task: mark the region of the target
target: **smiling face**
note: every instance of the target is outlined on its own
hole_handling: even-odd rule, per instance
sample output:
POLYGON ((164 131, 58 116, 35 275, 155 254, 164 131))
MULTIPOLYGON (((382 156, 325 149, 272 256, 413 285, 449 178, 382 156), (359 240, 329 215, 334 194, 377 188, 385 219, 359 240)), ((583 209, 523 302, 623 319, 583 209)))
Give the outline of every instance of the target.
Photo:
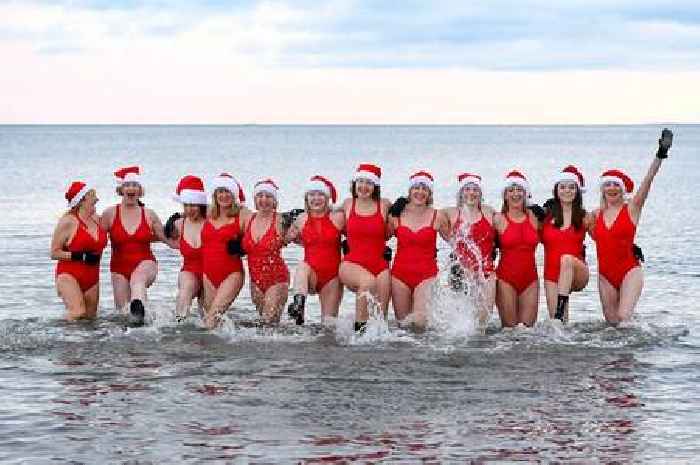
POLYGON ((510 185, 505 189, 504 194, 504 200, 506 204, 509 208, 519 207, 524 208, 525 204, 525 199, 526 193, 522 186, 516 185, 510 185))
POLYGON ((90 189, 85 195, 82 200, 78 204, 78 208, 82 210, 86 216, 93 216, 96 212, 96 204, 99 200, 94 189, 90 189))
POLYGON ((123 203, 126 205, 137 205, 139 199, 143 194, 143 188, 138 182, 124 182, 117 190, 118 194, 123 197, 123 203))
POLYGON ((255 196, 255 207, 257 211, 264 212, 271 212, 276 210, 277 204, 276 198, 271 194, 267 192, 258 192, 255 196))
POLYGON ((357 198, 362 199, 367 199, 371 198, 375 189, 375 185, 372 181, 361 178, 354 181, 354 192, 357 198))
POLYGON ((606 181, 601 187, 604 200, 609 204, 616 204, 622 202, 624 199, 624 195, 622 187, 617 183, 613 181, 606 181))
POLYGON ((571 181, 561 181, 557 183, 556 188, 557 197, 562 203, 569 204, 573 202, 578 192, 578 187, 576 183, 571 181))
POLYGON ((479 207, 481 202, 482 194, 481 190, 478 185, 471 183, 467 183, 460 191, 460 197, 458 202, 460 206, 479 207))
POLYGON ((217 188, 214 193, 214 198, 216 203, 219 207, 223 209, 227 209, 233 206, 233 195, 228 189, 222 188, 217 188))
POLYGON ((318 213, 325 212, 328 208, 328 199, 324 192, 318 191, 309 191, 305 197, 305 202, 307 210, 311 212, 318 213))
POLYGON ((408 194, 409 202, 414 205, 419 206, 432 205, 432 192, 430 188, 424 184, 420 183, 411 187, 408 194))

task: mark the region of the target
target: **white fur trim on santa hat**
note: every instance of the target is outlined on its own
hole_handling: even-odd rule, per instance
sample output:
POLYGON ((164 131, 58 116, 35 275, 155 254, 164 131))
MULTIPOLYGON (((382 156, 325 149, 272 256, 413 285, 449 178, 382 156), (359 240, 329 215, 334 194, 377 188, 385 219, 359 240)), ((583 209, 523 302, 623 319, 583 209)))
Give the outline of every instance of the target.
POLYGON ((272 196, 277 199, 278 192, 278 188, 270 181, 264 181, 257 183, 254 187, 253 195, 255 196, 259 193, 263 192, 268 194, 272 196))
POLYGON ((369 181, 378 186, 380 185, 380 178, 373 172, 368 170, 362 169, 358 169, 353 176, 353 180, 355 181, 359 179, 364 179, 369 181))
POLYGON ((85 196, 91 189, 90 185, 85 184, 81 189, 68 203, 70 209, 75 208, 85 196))
POLYGON ((563 181, 567 181, 574 182, 582 193, 585 193, 585 187, 581 186, 580 181, 577 175, 571 172, 562 172, 558 174, 558 178, 555 183, 555 184, 563 181))
POLYGON ((208 205, 208 197, 206 192, 198 190, 183 189, 178 196, 176 193, 173 197, 174 200, 182 204, 208 205))
POLYGON ((432 192, 433 188, 433 180, 425 175, 421 174, 419 175, 415 175, 409 178, 409 188, 412 188, 420 184, 422 184, 429 188, 432 192))
POLYGON ((212 179, 210 186, 213 193, 217 189, 222 188, 227 190, 231 192, 236 202, 239 200, 240 187, 236 180, 232 177, 224 176, 218 176, 212 179))
POLYGON ((304 192, 309 192, 316 191, 324 193, 328 197, 330 198, 331 194, 329 186, 321 180, 311 180, 313 181, 308 181, 304 192))
POLYGON ((483 191, 483 185, 482 181, 479 177, 473 176, 467 176, 461 180, 460 185, 460 190, 469 184, 476 185, 479 189, 483 191))

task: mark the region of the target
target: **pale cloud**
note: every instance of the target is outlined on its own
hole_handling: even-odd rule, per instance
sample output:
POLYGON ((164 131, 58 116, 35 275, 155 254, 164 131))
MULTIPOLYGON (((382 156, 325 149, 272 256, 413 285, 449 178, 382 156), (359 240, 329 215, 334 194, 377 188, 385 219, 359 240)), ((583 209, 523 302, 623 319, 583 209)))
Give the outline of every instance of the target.
POLYGON ((576 1, 554 6, 546 1, 504 2, 405 1, 399 9, 389 3, 340 0, 326 2, 292 1, 212 1, 194 6, 191 2, 0 2, 0 52, 6 65, 1 75, 0 122, 347 123, 598 123, 674 121, 699 121, 700 103, 695 87, 700 75, 700 6, 682 0, 666 8, 654 2, 576 1), (664 94, 663 101, 647 96, 664 94))

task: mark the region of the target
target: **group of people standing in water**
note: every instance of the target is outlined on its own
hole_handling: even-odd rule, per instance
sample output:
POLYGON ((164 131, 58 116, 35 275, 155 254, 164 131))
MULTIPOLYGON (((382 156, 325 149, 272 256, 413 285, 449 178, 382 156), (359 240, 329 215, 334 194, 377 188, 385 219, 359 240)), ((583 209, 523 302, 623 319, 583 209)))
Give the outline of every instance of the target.
POLYGON ((179 181, 174 198, 184 207, 163 225, 157 215, 140 201, 144 193, 139 167, 122 168, 115 172, 120 203, 97 215, 95 190, 81 181, 72 182, 65 195, 69 210, 60 218, 51 242, 51 258, 57 261, 56 288, 66 307, 69 319, 95 318, 98 306, 100 257, 109 239, 112 249, 110 268, 116 308, 126 311, 131 326, 144 324, 147 288, 156 280, 157 264, 150 242, 161 241, 181 253, 183 262, 178 279, 176 318, 180 321, 188 316, 197 297, 206 327, 216 328, 244 285, 245 271, 242 258, 246 256, 252 297, 262 324, 278 324, 289 294, 290 274, 280 250, 292 242, 304 247, 304 257, 292 276, 293 298, 286 311, 298 325, 304 324, 307 295, 318 293, 323 321, 337 316, 345 287, 356 293, 355 331, 363 331, 372 311, 387 317, 390 300, 397 321, 419 330, 426 328, 431 292, 438 276, 437 235, 451 244, 450 284, 457 291, 465 282, 477 282, 483 292, 479 294, 482 324, 496 305, 503 328, 524 324, 531 327, 538 317, 539 281, 534 252, 540 242, 544 247, 544 289, 550 318, 568 321, 570 293, 582 290, 590 280, 583 241, 587 232, 596 244, 600 299, 605 320, 614 325, 630 318, 642 291, 643 274, 633 237, 653 180, 672 145, 672 132, 664 129, 654 161, 635 193, 633 181, 620 170, 607 170, 599 177, 600 207, 588 212, 583 206, 584 176, 571 164, 559 172, 550 198, 541 206, 532 202, 530 186, 523 172, 513 170, 506 175, 502 187, 502 207, 499 212, 482 203, 483 187, 479 174, 459 173, 456 206, 440 209, 433 207, 434 176, 423 170, 409 176, 407 195, 392 202, 381 196, 381 168, 373 164, 361 163, 351 178, 350 197, 339 203, 335 185, 322 175, 311 176, 304 189, 304 208, 278 213, 278 187, 272 179, 260 179, 253 187, 254 212, 247 208, 241 183, 225 172, 211 180, 208 196, 201 178, 189 174, 179 181), (395 257, 385 243, 393 235, 397 238, 395 257))

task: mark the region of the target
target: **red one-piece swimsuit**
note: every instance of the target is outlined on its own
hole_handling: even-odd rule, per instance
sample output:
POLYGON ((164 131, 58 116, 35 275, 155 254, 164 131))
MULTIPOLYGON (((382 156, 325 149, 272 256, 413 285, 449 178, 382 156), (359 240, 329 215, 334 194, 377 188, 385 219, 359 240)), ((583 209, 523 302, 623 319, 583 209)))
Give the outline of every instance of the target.
POLYGON ((277 222, 277 215, 274 216, 266 232, 256 242, 252 236, 252 224, 257 214, 253 214, 244 233, 242 245, 247 254, 248 260, 248 266, 252 282, 261 292, 265 292, 274 285, 289 282, 289 273, 288 268, 280 253, 284 243, 279 237, 276 226, 277 222))
POLYGON ((308 216, 301 232, 301 240, 304 250, 304 261, 312 268, 316 275, 316 292, 320 292, 326 284, 337 277, 341 258, 340 248, 341 240, 341 233, 330 218, 330 213, 320 217, 308 216))
POLYGON ((184 229, 186 218, 182 224, 182 228, 180 234, 179 249, 183 259, 183 263, 181 271, 191 272, 201 280, 203 271, 203 254, 200 240, 200 247, 192 247, 187 241, 184 236, 184 229))
POLYGON ((434 228, 434 224, 437 214, 437 210, 435 210, 430 224, 422 227, 415 231, 401 224, 400 216, 395 233, 397 239, 397 253, 391 271, 392 276, 402 282, 413 291, 420 283, 437 275, 438 270, 436 258, 436 246, 437 232, 434 228))
POLYGON ((519 295, 538 279, 535 259, 535 250, 539 240, 538 234, 527 216, 520 222, 515 222, 506 216, 507 226, 499 238, 500 242, 501 256, 496 270, 497 278, 511 285, 519 295))
POLYGON ((636 232, 636 227, 630 217, 626 203, 620 211, 609 229, 605 224, 602 210, 597 216, 593 232, 593 238, 596 243, 599 273, 613 286, 619 290, 626 275, 631 269, 638 267, 640 263, 634 256, 632 249, 636 232))
POLYGON ((230 275, 238 272, 243 273, 243 268, 242 261, 239 255, 229 255, 227 244, 229 240, 239 238, 240 232, 239 216, 235 215, 232 222, 217 228, 208 219, 202 228, 201 237, 202 243, 201 247, 203 268, 202 267, 203 274, 215 288, 218 288, 223 281, 230 275))
POLYGON ((110 232, 110 239, 112 250, 110 266, 110 272, 121 274, 129 281, 133 272, 142 261, 150 260, 155 262, 156 260, 151 250, 151 243, 153 239, 153 233, 149 227, 146 219, 145 208, 141 206, 141 220, 136 230, 133 234, 129 234, 125 229, 121 220, 121 212, 120 205, 117 204, 115 217, 110 232))
POLYGON ((561 255, 571 255, 584 262, 583 245, 585 237, 585 229, 582 227, 577 229, 572 225, 564 229, 560 229, 554 225, 552 216, 547 216, 544 223, 541 235, 544 248, 544 255, 545 259, 544 268, 544 279, 556 283, 559 279, 561 255))
MULTIPOLYGON (((101 255, 107 243, 107 232, 97 224, 98 239, 91 235, 87 226, 79 217, 78 215, 74 215, 78 222, 78 226, 75 234, 71 240, 66 246, 66 250, 70 252, 90 252, 99 255, 101 255)), ((99 282, 99 262, 93 265, 80 261, 60 260, 57 264, 55 274, 57 278, 61 274, 67 274, 72 276, 76 279, 82 292, 85 292, 91 288, 99 282)))
POLYGON ((378 203, 374 214, 366 216, 357 214, 355 210, 355 199, 353 198, 351 210, 346 223, 346 234, 349 251, 344 257, 344 261, 357 264, 376 276, 389 267, 383 256, 386 244, 386 224, 381 212, 380 204, 378 203))
POLYGON ((468 232, 462 231, 464 221, 461 216, 461 211, 460 209, 452 231, 455 241, 455 249, 462 266, 466 269, 476 273, 481 271, 486 279, 495 271, 495 267, 492 257, 496 233, 494 228, 482 214, 480 220, 470 225, 468 232))

